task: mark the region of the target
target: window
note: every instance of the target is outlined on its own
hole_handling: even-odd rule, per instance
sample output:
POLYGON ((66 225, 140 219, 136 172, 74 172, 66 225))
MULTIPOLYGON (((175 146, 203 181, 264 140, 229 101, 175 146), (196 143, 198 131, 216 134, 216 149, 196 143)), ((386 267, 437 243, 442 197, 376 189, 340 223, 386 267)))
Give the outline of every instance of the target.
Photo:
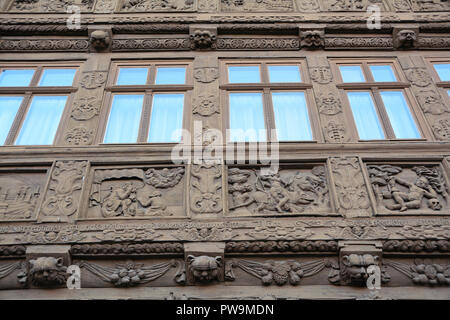
POLYGON ((73 85, 76 79, 78 65, 42 65, 24 66, 11 65, 0 67, 0 145, 50 145, 55 142, 58 130, 65 108, 71 96, 76 90, 73 85))
POLYGON ((437 86, 441 88, 442 91, 441 91, 443 95, 448 97, 448 101, 450 101, 450 60, 448 57, 446 60, 440 59, 432 60, 431 63, 434 71, 433 76, 437 86))
POLYGON ((400 81, 396 66, 392 61, 376 61, 346 62, 333 60, 334 65, 337 73, 337 78, 342 80, 338 86, 344 92, 350 108, 358 135, 361 140, 407 139, 421 139, 421 134, 417 125, 408 101, 407 91, 408 84, 400 81))
POLYGON ((184 126, 183 124, 187 98, 187 94, 193 89, 192 84, 188 84, 188 75, 190 71, 188 63, 155 63, 144 64, 115 64, 112 70, 112 76, 107 88, 109 109, 102 139, 103 143, 176 143, 181 142, 181 130, 184 126))
POLYGON ((221 87, 228 105, 228 114, 226 128, 230 128, 229 137, 230 142, 248 142, 265 141, 271 138, 282 142, 293 141, 313 141, 313 136, 308 105, 308 94, 310 96, 311 84, 305 83, 303 71, 304 67, 303 62, 293 61, 273 61, 258 63, 243 63, 223 62, 224 76, 221 87), (270 134, 270 129, 275 129, 275 137, 270 134))

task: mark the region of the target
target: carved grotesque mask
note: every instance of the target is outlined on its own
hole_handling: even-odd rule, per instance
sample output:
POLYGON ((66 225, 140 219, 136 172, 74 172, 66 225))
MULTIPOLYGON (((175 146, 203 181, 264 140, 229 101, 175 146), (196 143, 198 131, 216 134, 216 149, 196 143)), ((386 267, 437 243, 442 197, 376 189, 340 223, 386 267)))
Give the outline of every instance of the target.
POLYGON ((369 275, 368 276, 367 268, 371 265, 378 265, 379 257, 368 254, 361 255, 355 254, 351 254, 343 257, 342 262, 345 267, 345 272, 348 280, 357 282, 363 280, 367 279, 369 275))
POLYGON ((305 31, 303 34, 303 46, 312 47, 318 47, 322 46, 323 42, 322 41, 322 33, 319 31, 305 31))
POLYGON ((108 47, 110 43, 110 38, 107 32, 101 30, 97 30, 93 32, 92 31, 90 38, 90 42, 94 48, 99 49, 104 49, 108 47))
POLYGON ((200 256, 196 257, 190 254, 187 258, 188 266, 189 264, 189 269, 191 273, 196 280, 200 282, 209 282, 213 280, 218 279, 219 274, 222 263, 222 257, 218 256, 214 257, 204 256, 200 256))
POLYGON ((63 264, 63 258, 45 257, 40 257, 35 260, 30 260, 30 274, 32 281, 33 285, 37 286, 54 285, 62 284, 66 281, 65 276, 66 268, 63 264))
POLYGON ((216 40, 216 36, 209 31, 203 30, 196 30, 193 35, 189 36, 194 43, 196 47, 201 48, 206 48, 211 47, 212 43, 216 40))
POLYGON ((415 31, 411 30, 403 30, 398 33, 398 39, 400 46, 405 47, 413 47, 416 40, 416 35, 415 31))

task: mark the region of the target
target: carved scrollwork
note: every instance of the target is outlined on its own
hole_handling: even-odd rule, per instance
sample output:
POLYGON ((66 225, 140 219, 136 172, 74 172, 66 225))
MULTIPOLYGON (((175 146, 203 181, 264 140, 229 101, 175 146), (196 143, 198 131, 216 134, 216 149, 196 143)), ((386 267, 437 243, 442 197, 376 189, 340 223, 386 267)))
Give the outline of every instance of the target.
POLYGON ((87 165, 87 161, 57 161, 53 170, 47 193, 41 209, 44 216, 38 217, 41 219, 47 220, 53 217, 60 221, 64 221, 71 218, 72 215, 77 211, 80 195, 77 191, 82 189, 82 183, 85 173, 87 165))
POLYGON ((99 109, 100 101, 94 96, 90 96, 88 97, 82 97, 74 102, 73 108, 71 113, 71 117, 76 120, 81 121, 88 120, 99 114, 99 109))
POLYGON ((330 115, 335 115, 341 112, 342 112, 342 107, 340 99, 336 97, 336 95, 331 92, 327 94, 319 93, 316 99, 316 102, 318 107, 321 114, 330 115))
POLYGON ((433 124, 432 128, 434 133, 439 140, 447 141, 450 140, 450 118, 445 118, 443 119, 438 120, 433 124))
POLYGON ((203 164, 199 165, 192 165, 191 170, 191 180, 190 184, 192 188, 191 191, 191 210, 195 213, 218 213, 222 211, 222 200, 220 191, 222 187, 221 182, 222 173, 221 166, 212 164, 203 164))
POLYGON ((327 66, 320 66, 316 67, 313 67, 309 69, 310 71, 311 79, 316 82, 322 84, 326 84, 331 82, 332 78, 331 69, 327 66))
POLYGON ((81 126, 77 127, 75 127, 65 134, 64 139, 67 144, 74 145, 89 145, 92 143, 94 134, 93 131, 81 126))
POLYGON ((222 11, 229 12, 241 12, 250 11, 254 12, 263 11, 293 11, 294 6, 293 4, 293 0, 221 0, 222 11))
POLYGON ((217 79, 219 76, 219 72, 218 68, 212 67, 204 67, 200 68, 195 68, 194 73, 194 78, 199 82, 206 83, 210 83, 217 79))
POLYGON ((333 121, 331 121, 324 127, 325 139, 327 142, 340 143, 348 141, 348 137, 346 134, 346 129, 344 125, 342 124, 337 123, 333 121))
POLYGON ((81 87, 87 89, 95 89, 100 87, 106 82, 107 72, 108 71, 90 71, 88 72, 84 72, 81 78, 80 83, 81 87))

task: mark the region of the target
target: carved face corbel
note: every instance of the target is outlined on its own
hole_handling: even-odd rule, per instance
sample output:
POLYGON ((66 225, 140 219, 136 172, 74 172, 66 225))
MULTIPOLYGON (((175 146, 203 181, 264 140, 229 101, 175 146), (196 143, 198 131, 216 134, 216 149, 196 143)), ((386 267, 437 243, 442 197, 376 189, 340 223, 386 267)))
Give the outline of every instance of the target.
POLYGON ((217 39, 217 30, 216 28, 212 28, 198 29, 191 28, 190 31, 190 35, 191 45, 193 49, 211 49, 215 48, 215 44, 217 39))
POLYGON ((211 282, 215 280, 220 280, 219 278, 221 271, 223 260, 221 256, 209 257, 211 256, 199 256, 189 255, 187 258, 188 269, 194 281, 202 283, 207 283, 211 282))
POLYGON ((109 49, 111 45, 111 34, 110 30, 95 30, 90 33, 89 41, 92 49, 95 51, 105 51, 109 49))
POLYGON ((322 30, 308 30, 306 31, 301 31, 300 33, 301 43, 301 47, 311 49, 315 49, 322 48, 324 45, 324 31, 322 30))
POLYGON ((411 49, 416 47, 418 42, 418 29, 404 29, 394 28, 394 47, 396 48, 411 49))

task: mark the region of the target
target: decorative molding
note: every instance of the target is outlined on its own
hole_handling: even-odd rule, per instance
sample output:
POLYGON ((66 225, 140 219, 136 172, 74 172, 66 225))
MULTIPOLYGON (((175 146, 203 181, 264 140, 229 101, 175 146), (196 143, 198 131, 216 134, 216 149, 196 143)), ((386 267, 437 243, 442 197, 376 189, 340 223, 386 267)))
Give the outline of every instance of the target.
POLYGON ((78 257, 79 256, 95 256, 99 255, 103 256, 134 255, 165 254, 173 255, 174 254, 183 254, 184 250, 182 242, 173 242, 155 243, 149 242, 151 243, 125 243, 103 244, 78 244, 72 245, 70 251, 72 256, 78 257))
POLYGON ((392 37, 383 37, 379 36, 377 37, 359 36, 343 36, 335 37, 325 36, 325 49, 340 49, 347 48, 351 50, 356 48, 361 49, 388 49, 393 48, 393 42, 392 37))
POLYGON ((0 39, 0 51, 21 51, 19 52, 28 51, 86 51, 89 47, 89 41, 80 39, 42 39, 38 40, 26 39, 18 40, 0 39))
POLYGON ((131 39, 112 39, 112 51, 131 51, 142 50, 150 51, 157 50, 191 50, 191 45, 189 37, 181 37, 177 38, 153 38, 131 39))
POLYGON ((337 252, 338 248, 338 242, 333 240, 327 241, 304 241, 292 240, 290 241, 245 241, 227 242, 225 248, 225 253, 244 253, 248 254, 255 253, 279 253, 302 252, 337 252))
POLYGON ((299 38, 241 38, 228 38, 223 36, 219 36, 216 43, 217 50, 299 50, 300 46, 300 42, 299 38))

